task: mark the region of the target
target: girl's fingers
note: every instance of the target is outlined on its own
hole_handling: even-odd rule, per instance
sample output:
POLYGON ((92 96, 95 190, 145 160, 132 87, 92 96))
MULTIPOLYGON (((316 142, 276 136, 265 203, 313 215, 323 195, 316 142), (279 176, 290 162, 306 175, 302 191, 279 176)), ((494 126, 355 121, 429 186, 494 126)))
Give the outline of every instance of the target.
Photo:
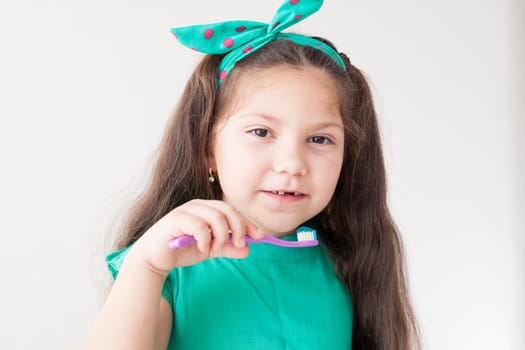
MULTIPOLYGON (((211 210, 219 213, 223 216, 225 223, 221 220, 218 224, 218 232, 219 238, 216 247, 223 247, 231 233, 232 242, 235 247, 240 248, 245 247, 245 237, 248 233, 250 229, 249 223, 253 228, 253 224, 246 220, 243 215, 230 205, 222 201, 206 200, 197 200, 195 204, 210 208, 211 210), (224 236, 223 226, 220 225, 225 225, 229 235, 224 236)), ((206 211, 203 211, 203 215, 208 215, 206 211)), ((215 231, 215 226, 212 226, 212 231, 215 231)), ((215 241, 215 232, 212 232, 214 239, 215 241)), ((216 219, 215 222, 220 221, 216 219)))
POLYGON ((228 223, 229 231, 229 237, 231 234, 231 242, 235 247, 240 248, 244 247, 246 245, 245 241, 245 237, 247 233, 246 226, 241 214, 229 205, 223 202, 218 202, 216 203, 210 203, 211 205, 215 205, 223 212, 228 223))
POLYGON ((211 257, 222 256, 234 258, 242 258, 248 255, 249 249, 246 245, 245 238, 248 233, 253 239, 259 239, 263 237, 263 233, 250 221, 234 208, 228 204, 222 201, 212 200, 193 200, 173 210, 173 222, 178 228, 176 235, 180 235, 185 234, 193 236, 197 242, 198 249, 201 253, 205 253, 206 257, 211 257))
POLYGON ((212 257, 245 258, 249 253, 249 247, 246 246, 245 237, 248 233, 254 239, 262 238, 262 234, 257 229, 248 219, 228 204, 222 201, 206 200, 192 200, 172 210, 150 228, 138 241, 134 249, 143 257, 145 262, 158 271, 169 272, 173 267, 191 265, 212 257), (168 249, 167 244, 168 240, 182 236, 189 235, 194 237, 196 243, 181 248, 175 252, 168 249), (228 241, 231 234, 232 242, 228 241))
POLYGON ((248 220, 246 220, 246 231, 251 238, 256 239, 260 239, 264 238, 264 232, 258 228, 255 224, 248 220))
POLYGON ((202 252, 208 252, 211 244, 212 236, 211 232, 210 227, 207 222, 189 212, 181 211, 177 212, 176 222, 179 229, 178 231, 182 234, 190 235, 194 237, 197 242, 198 249, 202 252))
POLYGON ((212 241, 210 247, 213 250, 219 250, 227 241, 229 237, 229 224, 227 218, 221 211, 216 209, 216 208, 192 201, 178 210, 196 216, 200 219, 209 227, 212 237, 212 241))
POLYGON ((248 246, 245 246, 241 248, 234 247, 232 243, 227 243, 222 248, 220 252, 212 252, 210 257, 219 257, 236 258, 238 259, 247 257, 249 254, 249 250, 248 246))
POLYGON ((222 201, 212 201, 212 205, 216 205, 222 208, 226 214, 232 230, 232 241, 235 246, 239 248, 245 245, 245 238, 248 234, 252 239, 262 239, 264 236, 264 232, 261 231, 249 218, 245 216, 233 207, 226 203, 222 201))
POLYGON ((214 251, 219 252, 222 248, 227 242, 229 238, 229 233, 230 231, 228 222, 226 218, 223 214, 218 211, 214 210, 210 208, 212 212, 211 214, 212 218, 209 222, 213 238, 210 248, 214 251))

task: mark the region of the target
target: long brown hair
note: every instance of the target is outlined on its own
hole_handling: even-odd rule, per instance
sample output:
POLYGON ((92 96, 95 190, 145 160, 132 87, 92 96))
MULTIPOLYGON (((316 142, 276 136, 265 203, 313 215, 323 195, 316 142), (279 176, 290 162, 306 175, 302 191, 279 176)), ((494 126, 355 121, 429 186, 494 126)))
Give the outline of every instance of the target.
MULTIPOLYGON (((312 220, 322 227, 320 232, 333 261, 341 282, 349 292, 353 310, 352 349, 357 350, 402 350, 420 348, 418 330, 412 308, 409 301, 402 242, 388 209, 386 199, 387 192, 385 171, 377 120, 369 87, 363 74, 352 64, 344 53, 340 53, 347 66, 346 72, 320 50, 298 45, 286 40, 278 40, 270 43, 237 63, 221 87, 217 87, 217 71, 222 55, 206 55, 189 78, 179 103, 165 131, 149 183, 128 214, 120 232, 116 248, 126 247, 138 239, 148 228, 174 208, 192 199, 220 199, 222 194, 219 186, 212 186, 208 180, 206 158, 210 150, 213 127, 235 95, 237 76, 255 70, 261 70, 278 65, 286 65, 297 68, 316 67, 328 73, 336 82, 345 131, 345 147, 343 165, 335 193, 327 207, 312 220)), ((332 46, 326 39, 316 38, 332 46)))

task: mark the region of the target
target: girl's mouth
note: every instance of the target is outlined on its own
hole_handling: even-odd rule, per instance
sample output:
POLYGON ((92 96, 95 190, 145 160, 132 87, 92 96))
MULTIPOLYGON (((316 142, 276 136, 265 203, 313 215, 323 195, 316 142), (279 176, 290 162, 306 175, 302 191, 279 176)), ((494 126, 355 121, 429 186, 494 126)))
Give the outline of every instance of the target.
POLYGON ((272 193, 277 195, 290 196, 303 196, 303 194, 299 192, 291 191, 269 191, 272 193))
POLYGON ((300 200, 306 198, 307 195, 303 193, 295 191, 277 190, 266 190, 262 192, 266 194, 269 196, 269 197, 283 201, 291 202, 300 200))

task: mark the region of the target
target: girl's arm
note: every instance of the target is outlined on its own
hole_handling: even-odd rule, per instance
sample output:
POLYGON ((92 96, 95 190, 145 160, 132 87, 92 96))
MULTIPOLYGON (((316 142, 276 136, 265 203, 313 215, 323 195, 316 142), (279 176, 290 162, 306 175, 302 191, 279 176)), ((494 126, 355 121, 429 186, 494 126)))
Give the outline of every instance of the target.
POLYGON ((171 333, 173 321, 173 316, 171 307, 167 301, 163 297, 161 299, 159 310, 158 325, 157 329, 156 342, 155 350, 163 350, 167 349, 171 333))
POLYGON ((138 349, 143 350, 166 349, 169 339, 173 321, 172 309, 162 295, 162 288, 168 274, 175 267, 191 265, 206 259, 216 257, 243 258, 249 254, 249 249, 244 240, 247 233, 254 239, 262 239, 264 234, 232 207, 223 201, 205 200, 192 200, 172 210, 157 222, 140 237, 130 249, 121 265, 119 273, 83 350, 131 350, 138 349), (168 249, 169 240, 185 234, 192 235, 198 242, 175 250, 168 249), (233 243, 227 242, 231 232, 233 243))
POLYGON ((138 256, 137 252, 133 247, 126 257, 121 267, 119 274, 95 323, 84 350, 93 349, 101 350, 106 349, 166 349, 170 335, 172 323, 172 313, 170 305, 161 295, 163 285, 166 275, 152 269, 138 256))

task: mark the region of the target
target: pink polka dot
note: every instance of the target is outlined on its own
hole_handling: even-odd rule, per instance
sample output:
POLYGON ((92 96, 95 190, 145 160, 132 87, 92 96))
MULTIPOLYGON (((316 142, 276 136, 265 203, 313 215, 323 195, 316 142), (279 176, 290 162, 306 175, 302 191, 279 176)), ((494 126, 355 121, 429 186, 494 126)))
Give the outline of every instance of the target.
POLYGON ((225 79, 227 74, 226 71, 224 71, 224 70, 220 72, 219 78, 220 80, 224 80, 225 79))
POLYGON ((237 26, 236 31, 240 33, 244 31, 246 28, 247 27, 243 25, 238 27, 237 26))
POLYGON ((295 16, 294 20, 296 20, 296 21, 300 19, 302 16, 303 15, 299 14, 295 16))
POLYGON ((214 32, 212 28, 207 28, 204 32, 204 36, 206 39, 210 39, 213 36, 214 32))
POLYGON ((234 42, 235 41, 231 38, 226 38, 225 40, 224 38, 223 45, 227 48, 229 48, 233 46, 234 42))
POLYGON ((199 50, 197 48, 193 47, 190 49, 193 50, 197 52, 199 52, 199 50))
POLYGON ((253 48, 252 46, 249 46, 245 47, 242 51, 244 52, 242 53, 247 53, 251 51, 253 48))
POLYGON ((291 5, 295 5, 300 2, 299 1, 299 0, 289 0, 289 1, 291 5))
POLYGON ((272 28, 274 28, 280 24, 280 22, 275 22, 272 26, 272 28))
POLYGON ((176 33, 172 33, 175 38, 178 39, 178 37, 176 33))

